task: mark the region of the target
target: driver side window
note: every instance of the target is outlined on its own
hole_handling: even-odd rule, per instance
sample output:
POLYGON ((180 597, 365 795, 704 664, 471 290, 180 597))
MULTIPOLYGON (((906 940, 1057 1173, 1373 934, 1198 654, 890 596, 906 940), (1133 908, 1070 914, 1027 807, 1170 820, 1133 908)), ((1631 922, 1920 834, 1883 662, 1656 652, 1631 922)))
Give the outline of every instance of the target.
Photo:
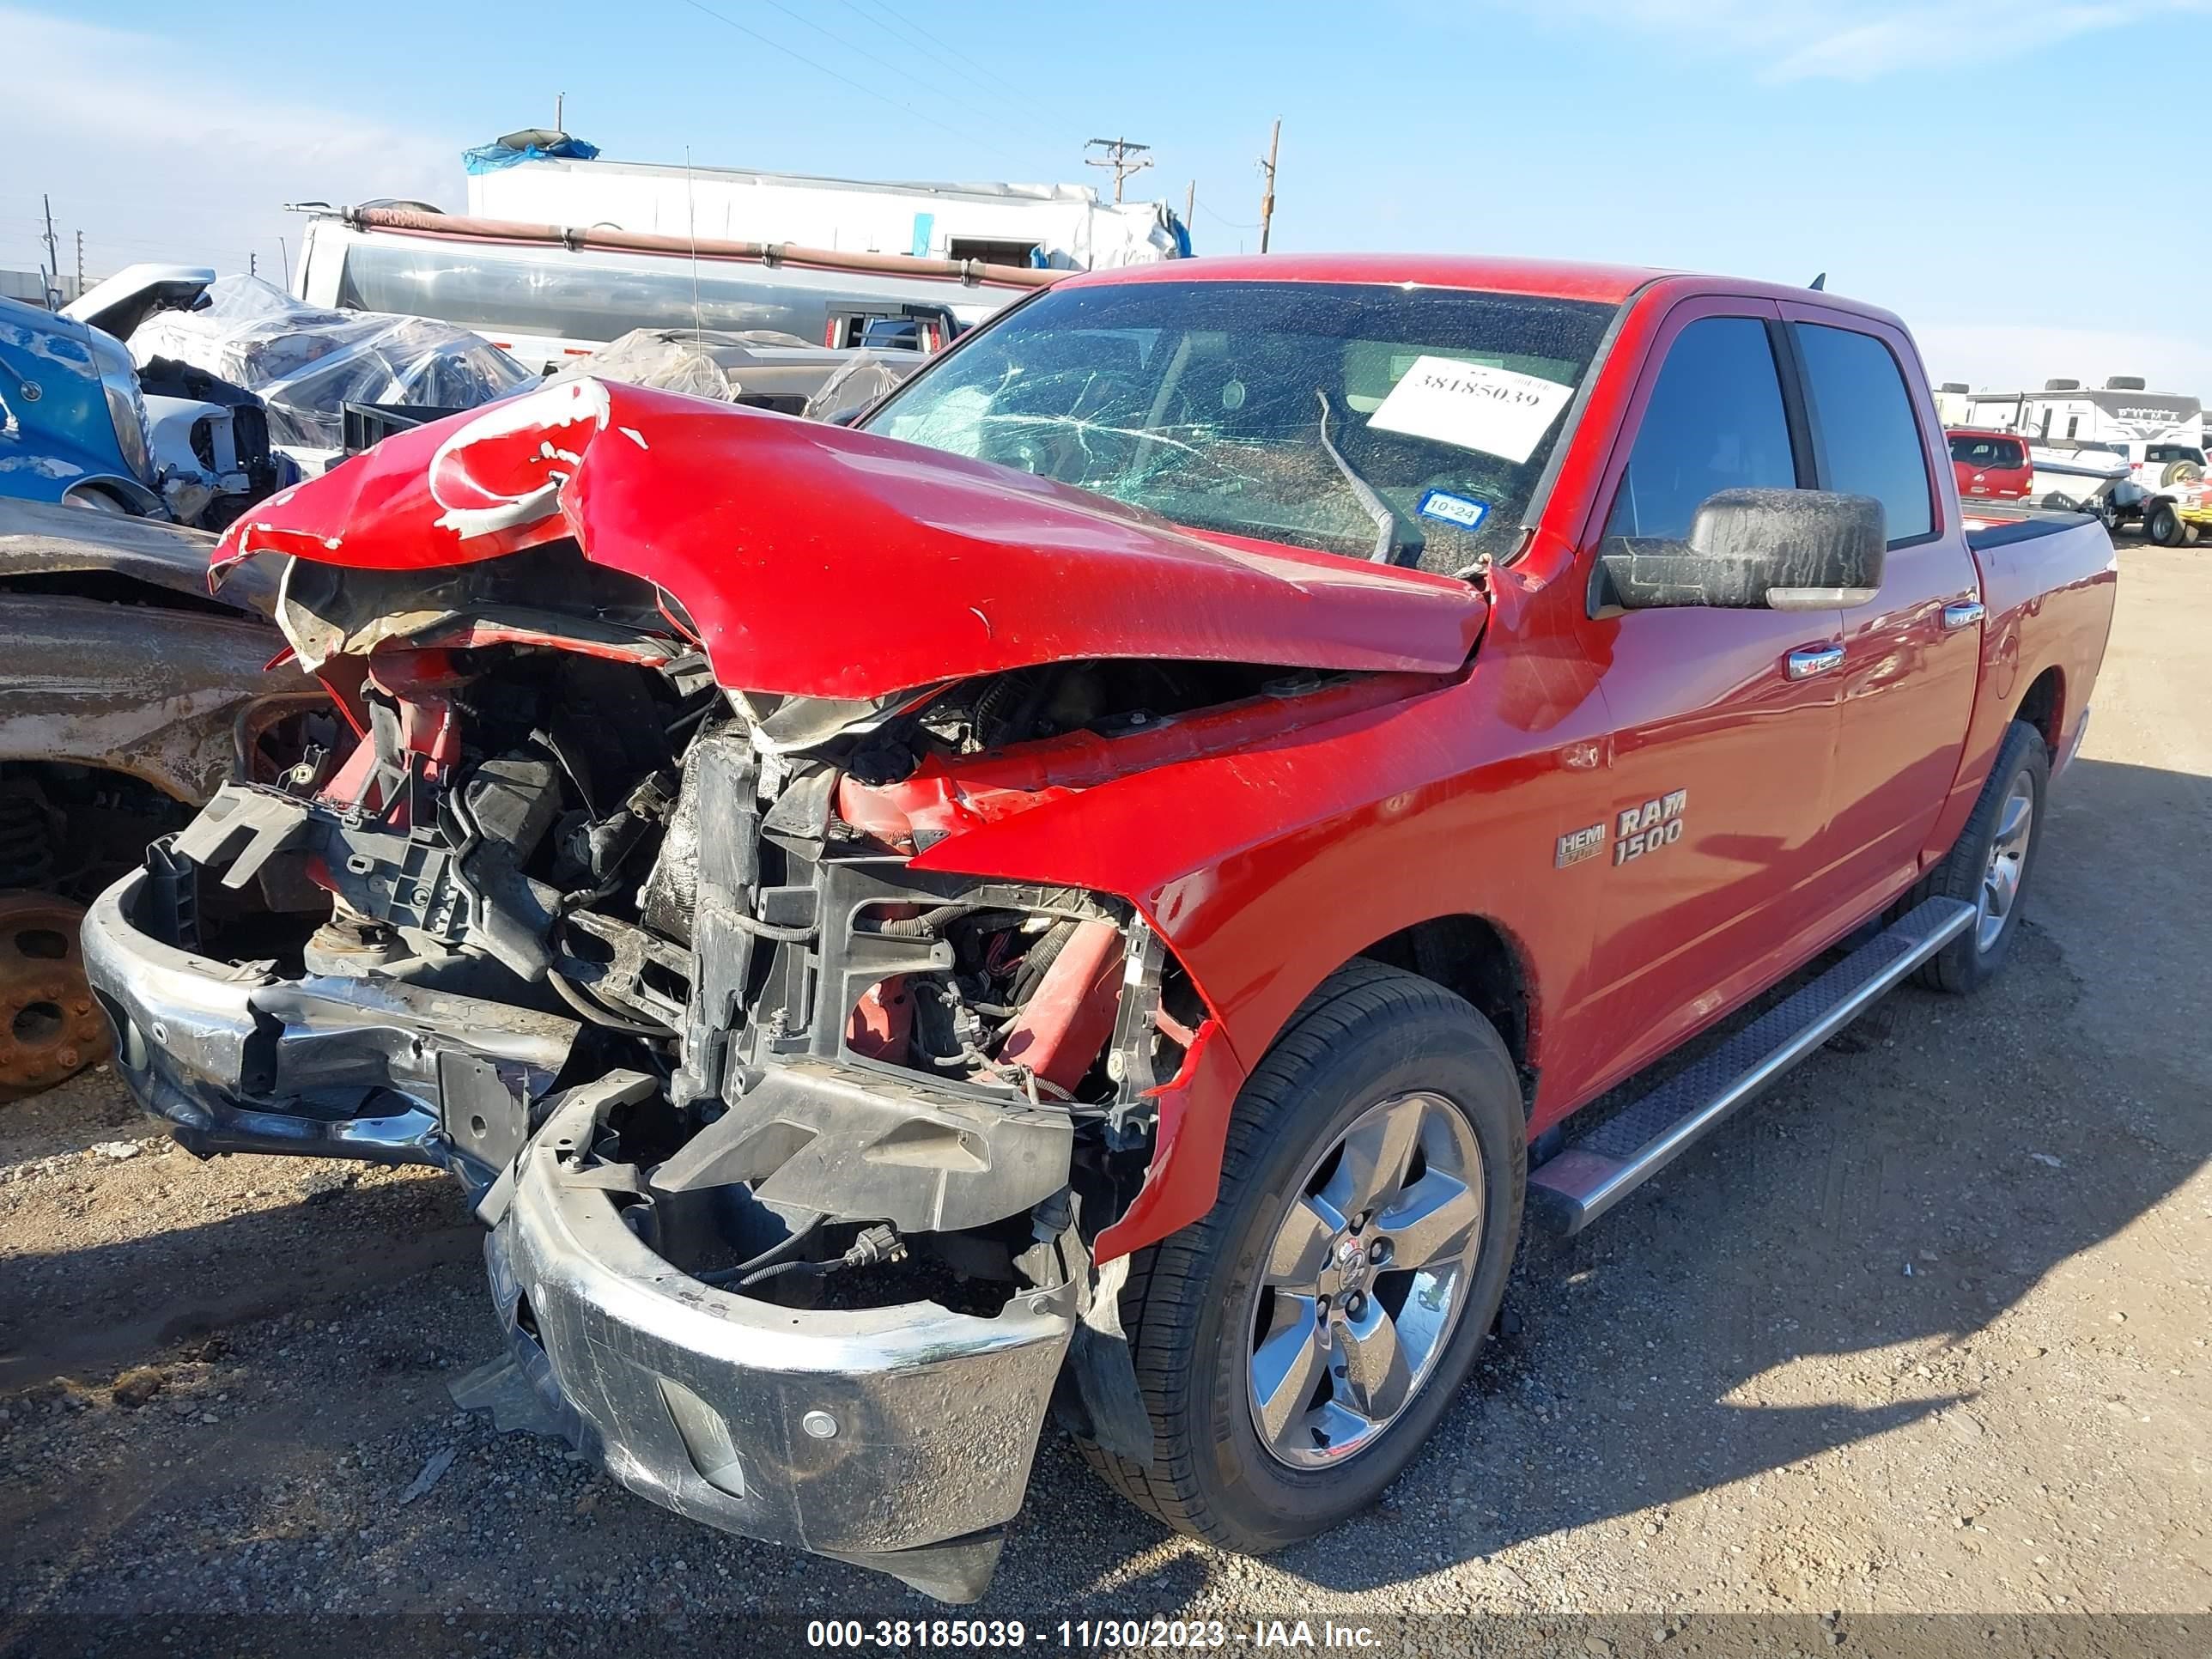
POLYGON ((1608 537, 1680 538, 1686 536, 1697 508, 1708 496, 1728 488, 1796 488, 1796 472, 1778 376, 1765 325, 1753 318, 1707 317, 1688 324, 1672 343, 1648 404, 1605 531, 1608 537))

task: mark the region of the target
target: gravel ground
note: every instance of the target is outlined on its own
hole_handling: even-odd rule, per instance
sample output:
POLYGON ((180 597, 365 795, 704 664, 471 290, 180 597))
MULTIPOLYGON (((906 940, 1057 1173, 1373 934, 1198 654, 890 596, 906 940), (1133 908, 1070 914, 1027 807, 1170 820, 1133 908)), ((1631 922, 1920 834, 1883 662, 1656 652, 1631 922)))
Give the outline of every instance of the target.
MULTIPOLYGON (((1272 1619, 1370 1630, 1383 1651, 2073 1653, 2202 1654, 2212 1646, 2212 1390, 2207 1384, 2212 984, 2201 909, 2212 872, 2212 730, 2201 700, 2212 656, 2197 625, 2212 556, 2128 541, 2119 624, 2084 757, 2059 788, 2025 932, 2003 980, 1972 1004, 1908 990, 1582 1239, 1525 1250, 1502 1335, 1431 1445, 1376 1512, 1266 1562, 1234 1558, 1166 1534, 1091 1481, 1066 1441, 1049 1431, 994 1587, 968 1617, 1024 1620, 1057 1644, 1060 1620, 1150 1616, 1221 1621, 1226 1645, 1262 1644, 1272 1619)), ((0 1114, 0 1652, 374 1650, 381 1654, 606 1650, 690 1638, 750 1652, 803 1646, 807 1619, 943 1618, 948 1611, 860 1571, 716 1534, 635 1499, 562 1450, 455 1411, 446 1384, 497 1349, 474 1226, 441 1176, 246 1156, 199 1164, 152 1134, 104 1070, 0 1114)))

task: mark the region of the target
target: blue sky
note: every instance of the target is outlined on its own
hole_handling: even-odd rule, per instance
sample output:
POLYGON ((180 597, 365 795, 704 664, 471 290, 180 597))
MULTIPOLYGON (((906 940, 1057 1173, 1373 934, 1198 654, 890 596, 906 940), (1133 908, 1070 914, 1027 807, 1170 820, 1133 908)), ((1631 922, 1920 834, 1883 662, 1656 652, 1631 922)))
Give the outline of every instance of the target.
POLYGON ((1913 323, 1936 375, 1975 382, 2140 372, 2157 388, 2212 396, 2212 330, 2204 327, 2212 118, 2172 65, 2212 63, 2212 0, 1526 0, 1044 6, 988 0, 641 0, 490 8, 412 0, 342 9, 252 0, 191 9, 130 0, 41 8, 0 0, 13 129, 0 173, 0 266, 37 263, 40 191, 51 191, 67 264, 81 228, 94 275, 146 258, 272 268, 291 199, 410 196, 462 204, 461 148, 550 118, 565 92, 568 127, 615 156, 880 177, 1088 180, 1082 141, 1121 133, 1152 143, 1158 163, 1132 189, 1176 201, 1197 180, 1199 252, 1251 248, 1268 122, 1284 118, 1276 247, 1471 250, 1698 267, 1800 283, 1826 269, 1833 289, 1893 307, 1913 323))

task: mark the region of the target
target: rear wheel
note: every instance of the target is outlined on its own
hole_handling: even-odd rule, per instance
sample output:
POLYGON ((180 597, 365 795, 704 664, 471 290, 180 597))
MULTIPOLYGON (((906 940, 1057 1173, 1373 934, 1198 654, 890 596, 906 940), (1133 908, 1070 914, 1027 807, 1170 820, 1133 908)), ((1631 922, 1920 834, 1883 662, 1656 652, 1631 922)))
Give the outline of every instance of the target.
POLYGON ((1981 796, 1953 849, 1895 908, 1899 915, 1929 897, 1948 896, 1975 904, 1975 921, 1917 972, 1920 984, 1963 994, 1980 988, 2002 969, 2018 927, 2022 901, 2040 842, 2050 770, 2049 753, 2039 731, 2022 720, 2010 724, 1981 796))
POLYGON ((1153 1455, 1143 1462, 1088 1445, 1085 1457, 1123 1495, 1170 1526, 1235 1550, 1264 1553, 1331 1528, 1372 1503, 1412 1458, 1448 1408, 1497 1315, 1518 1237, 1527 1164, 1519 1081, 1502 1041, 1471 1006, 1430 981, 1363 962, 1336 974, 1306 1003, 1245 1085, 1231 1119, 1218 1202, 1202 1220, 1138 1256, 1122 1298, 1122 1316, 1153 1433, 1153 1455))

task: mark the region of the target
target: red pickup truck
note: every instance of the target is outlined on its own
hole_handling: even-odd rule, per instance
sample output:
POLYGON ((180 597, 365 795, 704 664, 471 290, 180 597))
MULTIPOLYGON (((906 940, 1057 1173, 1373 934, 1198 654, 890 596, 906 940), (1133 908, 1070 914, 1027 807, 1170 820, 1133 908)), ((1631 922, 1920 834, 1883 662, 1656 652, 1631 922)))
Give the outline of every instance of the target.
POLYGON ((131 1086, 192 1151, 277 1150, 442 1164, 485 1220, 507 1390, 641 1494, 711 1524, 870 1565, 951 1600, 981 1593, 1051 1409, 1117 1490, 1165 1522, 1236 1550, 1266 1551, 1331 1526, 1376 1497, 1436 1425, 1492 1328, 1524 1222, 1586 1225, 1902 978, 1969 992, 2003 964, 2034 870, 2050 784, 2081 740, 2112 611, 2115 557, 2094 520, 1960 506, 1916 349, 1896 319, 1831 295, 1692 276, 1486 259, 1281 257, 1159 265, 1063 280, 970 334, 845 429, 587 380, 401 434, 234 526, 216 562, 281 566, 287 636, 352 714, 359 744, 276 789, 234 786, 97 903, 83 945, 131 1086), (1592 1126, 1577 1110, 1801 969, 1803 982, 1637 1103, 1592 1126))

